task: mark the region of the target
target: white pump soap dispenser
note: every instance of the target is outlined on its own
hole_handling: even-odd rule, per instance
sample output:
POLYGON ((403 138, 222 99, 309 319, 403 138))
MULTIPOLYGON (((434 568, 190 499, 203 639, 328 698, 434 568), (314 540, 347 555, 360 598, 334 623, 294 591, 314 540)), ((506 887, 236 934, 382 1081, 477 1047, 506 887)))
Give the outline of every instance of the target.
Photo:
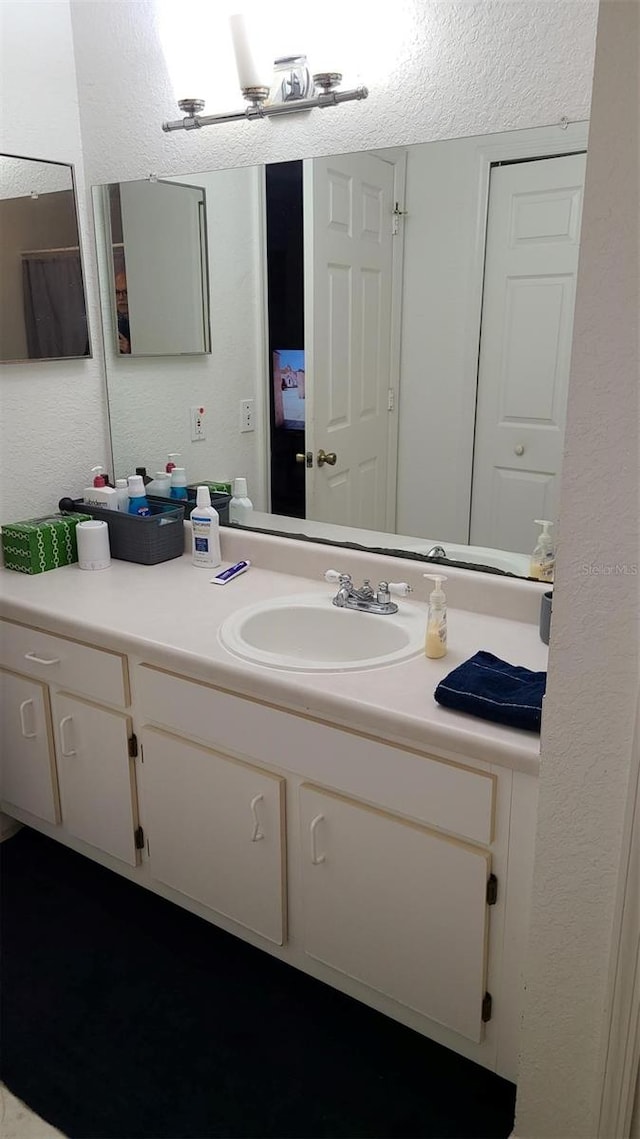
POLYGON ((429 599, 425 645, 425 655, 431 659, 438 659, 445 656, 447 651, 447 615, 445 594, 441 587, 441 582, 448 580, 444 575, 423 574, 423 577, 435 581, 435 587, 431 593, 429 599))
POLYGON ((544 582, 553 582, 554 577, 555 557, 553 542, 549 530, 553 523, 547 520, 535 519, 535 523, 543 527, 531 557, 529 576, 544 582))

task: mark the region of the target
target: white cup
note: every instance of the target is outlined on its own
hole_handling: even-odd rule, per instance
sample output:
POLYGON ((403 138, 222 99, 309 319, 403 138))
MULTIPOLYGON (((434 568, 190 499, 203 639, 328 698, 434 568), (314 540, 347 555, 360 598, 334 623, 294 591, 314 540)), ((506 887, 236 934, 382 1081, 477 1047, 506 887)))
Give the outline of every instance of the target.
POLYGON ((98 570, 107 568, 111 565, 108 524, 101 520, 91 520, 78 523, 76 531, 79 567, 85 570, 98 570))

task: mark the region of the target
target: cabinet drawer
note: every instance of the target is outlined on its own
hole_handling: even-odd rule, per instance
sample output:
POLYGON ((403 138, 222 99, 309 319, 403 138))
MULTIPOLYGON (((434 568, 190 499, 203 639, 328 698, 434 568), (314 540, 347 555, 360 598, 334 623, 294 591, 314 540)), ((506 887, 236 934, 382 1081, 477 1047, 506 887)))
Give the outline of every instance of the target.
POLYGON ((129 690, 126 658, 119 654, 91 647, 76 641, 46 633, 37 629, 2 620, 0 624, 0 663, 18 672, 95 699, 103 703, 124 706, 129 705, 129 690))
POLYGON ((495 786, 495 775, 441 760, 353 732, 343 730, 220 691, 208 685, 179 677, 143 664, 136 671, 136 685, 145 719, 234 754, 296 773, 315 782, 426 823, 441 830, 487 846, 493 841, 495 786))

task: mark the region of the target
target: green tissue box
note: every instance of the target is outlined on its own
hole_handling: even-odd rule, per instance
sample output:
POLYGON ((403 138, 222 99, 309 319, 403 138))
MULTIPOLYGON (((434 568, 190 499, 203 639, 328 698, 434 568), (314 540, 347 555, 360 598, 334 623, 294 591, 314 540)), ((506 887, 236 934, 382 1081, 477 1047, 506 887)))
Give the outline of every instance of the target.
POLYGON ((75 531, 78 522, 90 519, 90 515, 82 513, 72 513, 63 515, 57 514, 47 517, 2 525, 2 545, 5 568, 33 575, 73 563, 78 561, 76 535, 75 531))

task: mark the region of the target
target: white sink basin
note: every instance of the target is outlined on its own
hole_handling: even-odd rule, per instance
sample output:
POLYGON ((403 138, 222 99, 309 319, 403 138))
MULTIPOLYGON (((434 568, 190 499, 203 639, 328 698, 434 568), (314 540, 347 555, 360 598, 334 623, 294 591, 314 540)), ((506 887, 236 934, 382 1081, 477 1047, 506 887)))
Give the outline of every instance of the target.
POLYGON ((426 613, 419 607, 404 603, 397 614, 379 615, 338 608, 332 604, 332 594, 317 596, 303 594, 258 603, 238 611, 229 617, 220 627, 219 640, 225 648, 243 659, 278 669, 298 671, 341 671, 382 667, 423 652, 426 613))

